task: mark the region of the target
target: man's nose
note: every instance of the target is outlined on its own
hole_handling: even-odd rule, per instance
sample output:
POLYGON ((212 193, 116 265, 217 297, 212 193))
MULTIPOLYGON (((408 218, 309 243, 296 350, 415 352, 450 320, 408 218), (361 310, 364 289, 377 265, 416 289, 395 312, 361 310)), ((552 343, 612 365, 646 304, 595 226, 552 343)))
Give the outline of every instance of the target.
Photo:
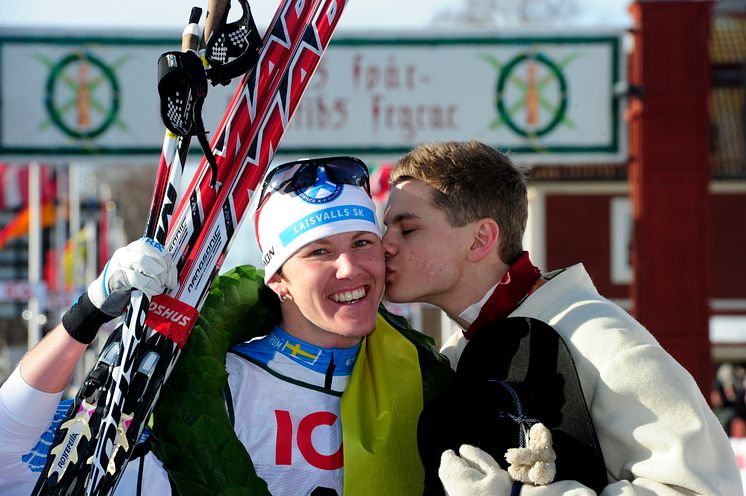
POLYGON ((395 255, 398 251, 398 245, 392 241, 392 236, 387 232, 382 239, 382 244, 384 249, 384 253, 385 259, 395 255))

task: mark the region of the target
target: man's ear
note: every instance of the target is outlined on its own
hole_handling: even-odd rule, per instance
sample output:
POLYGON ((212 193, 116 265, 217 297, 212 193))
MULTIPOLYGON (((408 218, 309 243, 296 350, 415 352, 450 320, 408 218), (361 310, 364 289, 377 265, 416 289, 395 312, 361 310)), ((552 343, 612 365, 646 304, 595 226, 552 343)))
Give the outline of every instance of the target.
POLYGON ((499 238, 499 227, 496 221, 490 218, 483 218, 475 222, 474 236, 472 244, 469 249, 468 258, 469 262, 478 262, 488 256, 496 252, 497 243, 499 238))

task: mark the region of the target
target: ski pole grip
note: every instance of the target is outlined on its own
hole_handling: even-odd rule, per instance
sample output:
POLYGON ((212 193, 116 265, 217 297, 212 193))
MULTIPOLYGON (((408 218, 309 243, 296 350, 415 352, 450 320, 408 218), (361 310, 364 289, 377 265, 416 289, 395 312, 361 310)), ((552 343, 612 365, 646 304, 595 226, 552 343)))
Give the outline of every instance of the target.
POLYGON ((214 32, 218 29, 221 24, 225 22, 227 16, 227 12, 230 7, 230 0, 208 0, 207 14, 205 20, 203 42, 206 43, 214 32))
POLYGON ((181 51, 193 50, 197 50, 199 45, 199 37, 200 33, 199 28, 199 21, 202 14, 202 9, 198 7, 193 7, 191 11, 189 21, 182 34, 181 51))

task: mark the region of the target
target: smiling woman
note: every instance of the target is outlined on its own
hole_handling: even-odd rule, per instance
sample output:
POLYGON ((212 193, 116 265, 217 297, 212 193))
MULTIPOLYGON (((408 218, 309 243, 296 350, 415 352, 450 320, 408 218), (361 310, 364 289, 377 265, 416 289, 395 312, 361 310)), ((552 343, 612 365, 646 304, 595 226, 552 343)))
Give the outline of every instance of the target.
MULTIPOLYGON (((235 415, 234 428, 237 438, 246 449, 258 477, 264 480, 271 495, 315 494, 322 488, 325 494, 353 494, 363 488, 367 494, 422 494, 424 474, 417 450, 416 423, 424 403, 423 374, 420 368, 419 348, 378 316, 385 270, 381 234, 370 192, 367 166, 353 156, 298 160, 280 165, 267 175, 258 194, 258 206, 252 217, 265 266, 264 280, 280 304, 279 323, 266 335, 234 346, 226 358, 228 409, 235 415), (374 438, 375 446, 366 444, 374 438)), ((177 442, 159 422, 157 444, 177 442)), ((173 418, 173 414, 159 415, 159 419, 173 418)), ((158 452, 168 458, 168 449, 158 452)), ((177 481, 182 471, 172 474, 177 481)), ((160 412, 172 412, 167 405, 160 412)))
POLYGON ((257 236, 265 266, 265 282, 283 301, 281 327, 311 344, 327 347, 347 347, 355 345, 374 329, 377 309, 383 290, 384 266, 381 232, 375 216, 375 206, 371 198, 367 166, 353 157, 330 157, 321 159, 305 160, 281 165, 269 173, 260 192, 255 218, 257 236))
POLYGON ((355 345, 374 329, 378 305, 383 289, 384 262, 381 240, 373 233, 361 231, 334 235, 309 244, 285 262, 281 274, 275 274, 269 281, 268 286, 278 294, 283 295, 283 319, 280 327, 293 330, 294 335, 317 346, 345 348, 355 345))
MULTIPOLYGON (((385 272, 382 243, 365 164, 351 156, 297 161, 277 167, 264 183, 255 222, 265 255, 266 272, 242 266, 217 279, 171 377, 163 387, 148 439, 136 445, 116 494, 179 494, 183 495, 236 494, 381 496, 423 494, 425 472, 417 449, 417 420, 426 402, 449 383, 452 373, 446 359, 432 349, 432 339, 409 329, 379 306, 385 272)), ((76 364, 95 335, 80 324, 91 321, 94 328, 114 317, 106 309, 118 309, 135 287, 150 297, 176 285, 176 266, 167 251, 146 238, 116 252, 101 275, 55 329, 29 353, 0 390, 0 494, 30 495, 44 464, 36 454, 44 452, 70 404, 66 401, 53 421, 62 392, 76 364)), ((88 415, 91 411, 83 407, 77 414, 88 415)))

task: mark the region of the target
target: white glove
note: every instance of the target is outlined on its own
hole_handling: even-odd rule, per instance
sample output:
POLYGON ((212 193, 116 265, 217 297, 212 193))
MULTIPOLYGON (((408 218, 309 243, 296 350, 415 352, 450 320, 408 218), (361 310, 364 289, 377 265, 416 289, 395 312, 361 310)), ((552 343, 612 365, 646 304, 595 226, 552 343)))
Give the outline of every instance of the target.
MULTIPOLYGON (((593 490, 576 481, 566 480, 561 480, 547 485, 539 486, 535 486, 528 484, 524 484, 521 489, 520 496, 597 496, 597 493, 593 490)), ((621 492, 613 494, 630 494, 620 488, 621 492)))
POLYGON ((453 450, 447 450, 442 454, 438 474, 448 496, 509 496, 512 487, 513 481, 507 471, 501 468, 492 456, 480 449, 470 445, 462 445, 459 450, 460 457, 455 454, 453 450))
POLYGON ((141 290, 148 298, 162 293, 167 289, 174 289, 178 282, 177 270, 171 259, 170 254, 157 242, 149 238, 141 238, 124 247, 117 249, 98 278, 89 285, 87 289, 88 298, 100 310, 109 315, 116 316, 120 315, 130 299, 130 294, 133 289, 141 290))

